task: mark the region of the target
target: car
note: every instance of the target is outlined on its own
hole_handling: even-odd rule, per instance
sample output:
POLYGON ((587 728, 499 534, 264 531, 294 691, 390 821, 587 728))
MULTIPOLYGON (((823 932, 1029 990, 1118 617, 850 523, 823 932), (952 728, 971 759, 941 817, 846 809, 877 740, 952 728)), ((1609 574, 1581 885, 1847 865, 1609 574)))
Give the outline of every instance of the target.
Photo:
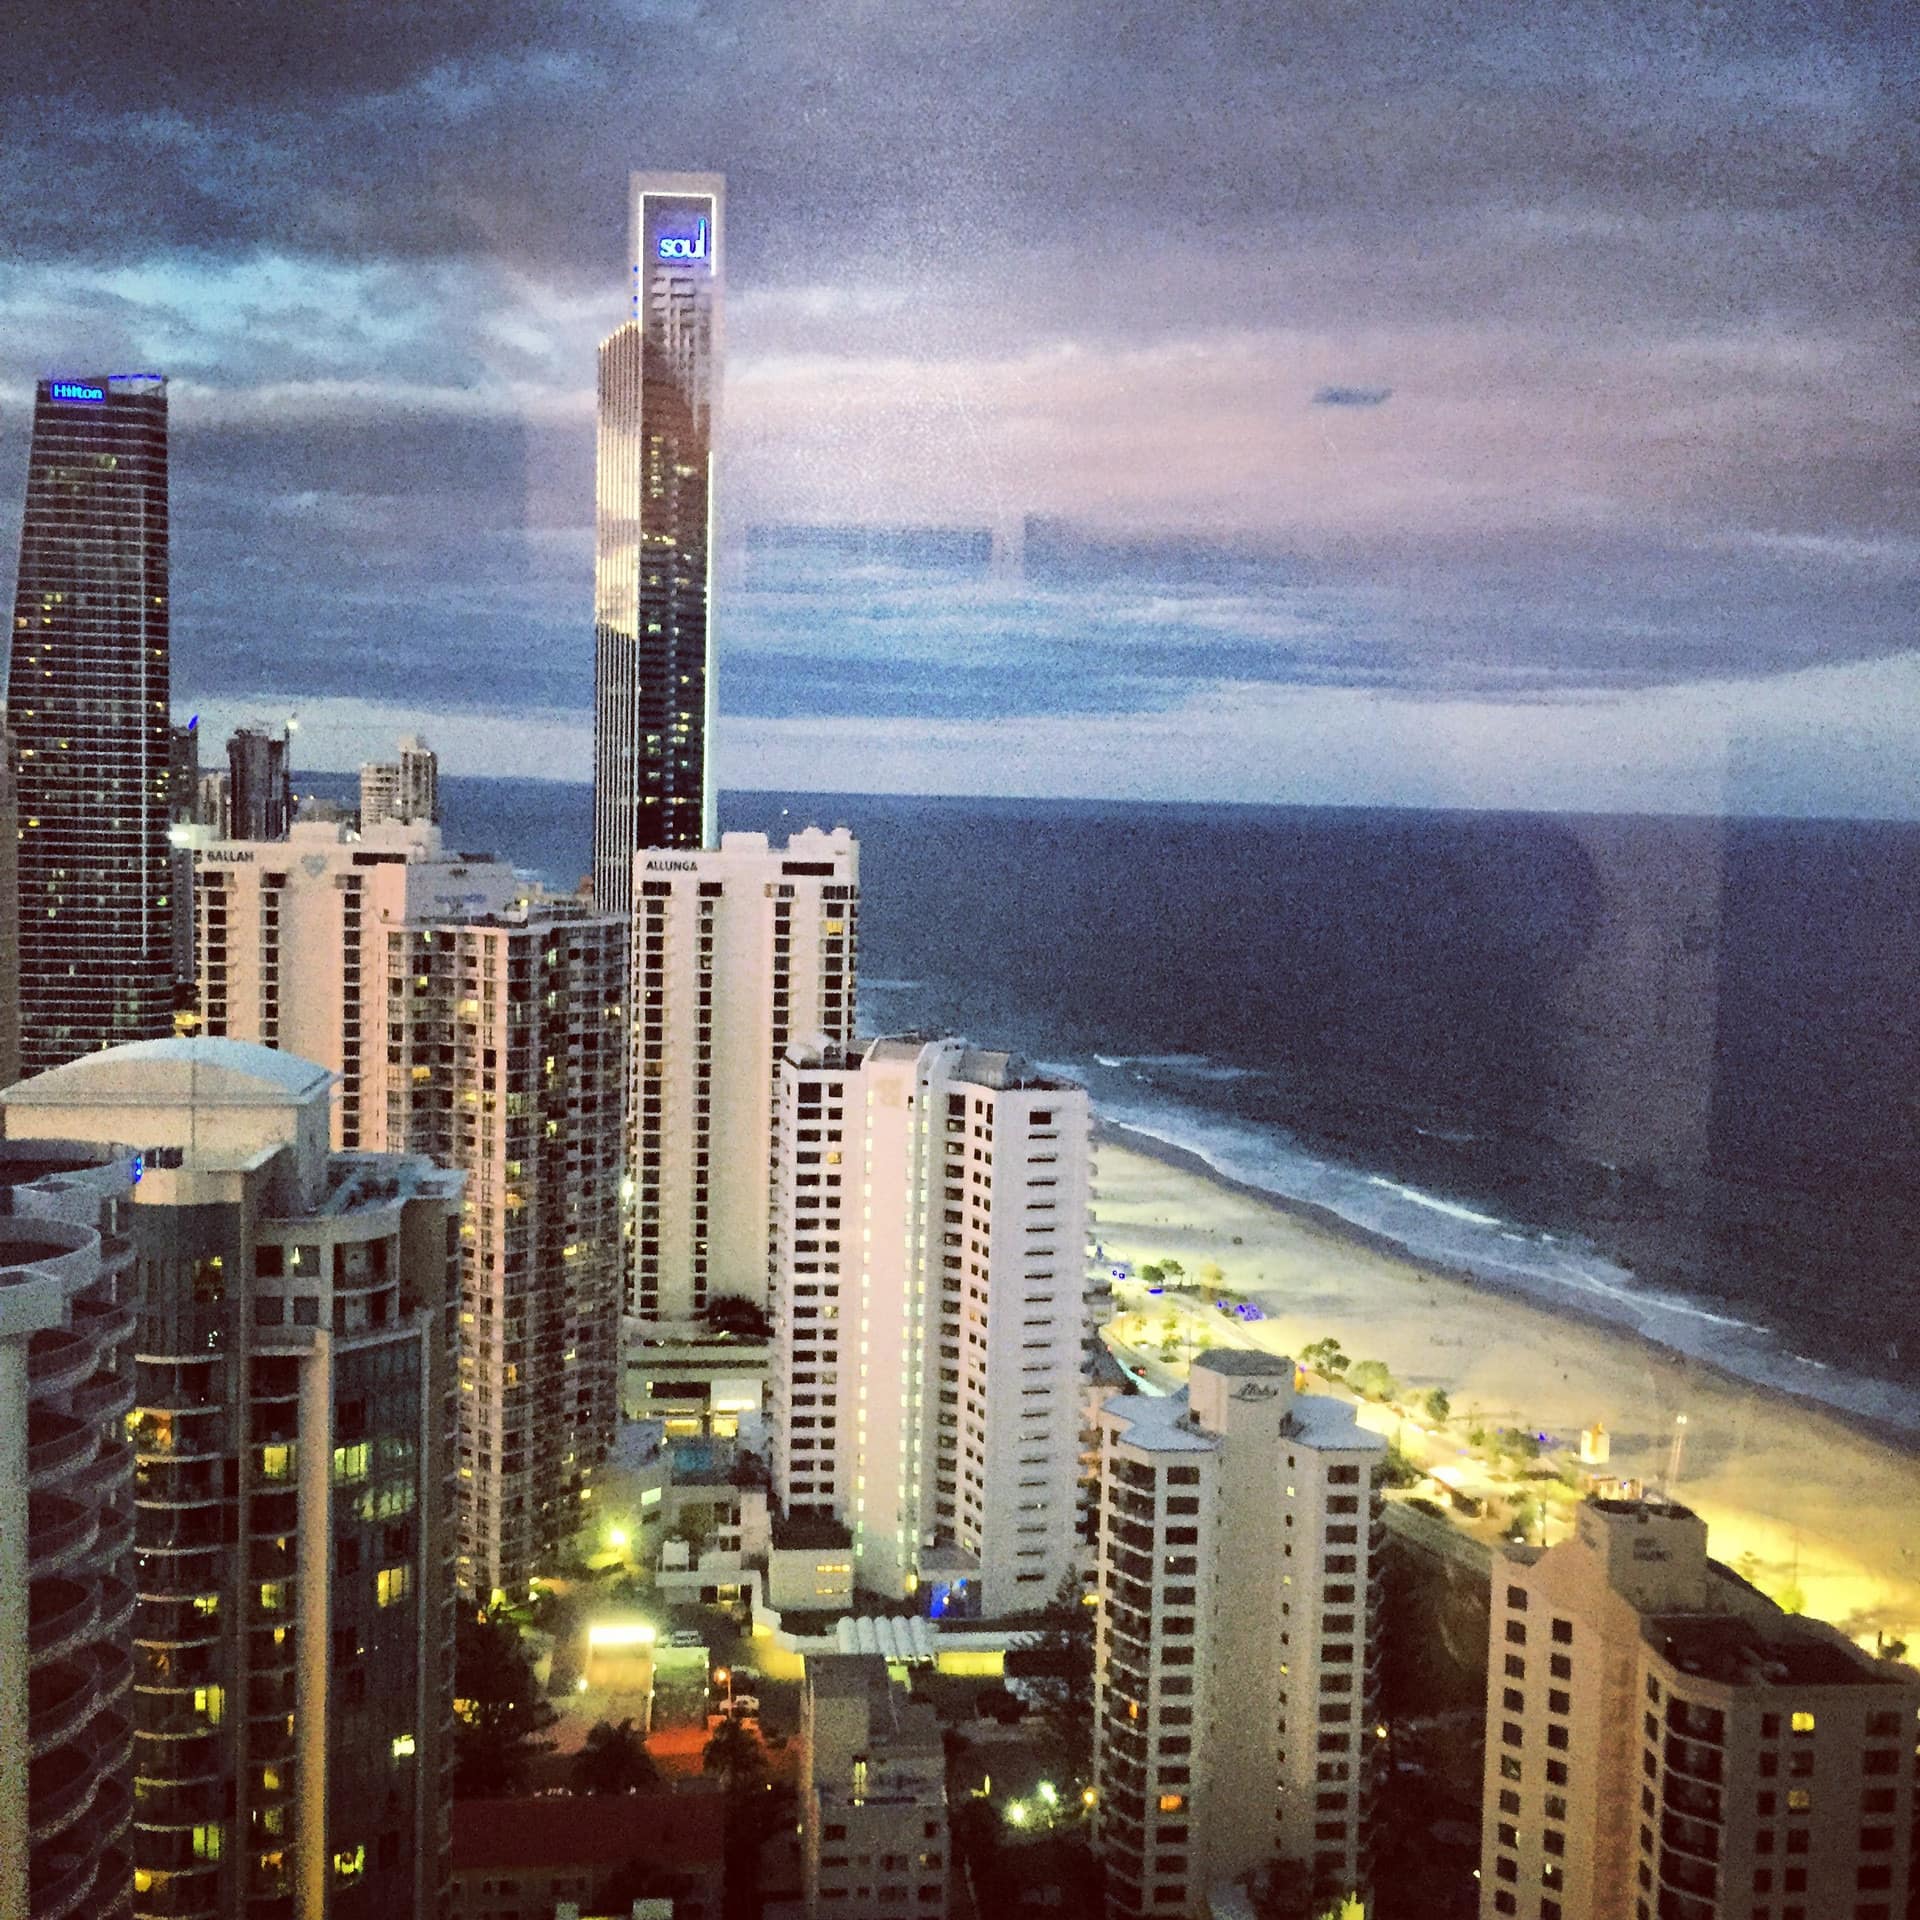
POLYGON ((699 1629, 675 1629, 667 1636, 667 1644, 670 1648, 679 1649, 699 1648, 705 1645, 705 1636, 699 1629))

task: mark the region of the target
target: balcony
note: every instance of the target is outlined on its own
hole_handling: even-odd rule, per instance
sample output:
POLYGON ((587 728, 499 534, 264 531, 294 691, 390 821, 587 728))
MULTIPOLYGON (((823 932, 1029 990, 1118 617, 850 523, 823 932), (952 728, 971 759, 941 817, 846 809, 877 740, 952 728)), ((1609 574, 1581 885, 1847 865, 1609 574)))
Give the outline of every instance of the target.
POLYGON ((83 1655, 36 1667, 30 1673, 28 1701, 28 1734, 30 1758, 37 1759, 49 1753, 92 1715, 96 1697, 94 1675, 90 1664, 83 1655))
POLYGON ((97 1444, 97 1431, 87 1423, 36 1404, 29 1407, 28 1426, 28 1486, 37 1491, 63 1480, 70 1469, 87 1459, 97 1444))
POLYGON ((98 1363, 94 1343, 85 1333, 59 1328, 48 1328, 34 1333, 29 1342, 28 1375, 31 1392, 37 1398, 65 1391, 87 1377, 98 1363))
POLYGON ((100 1609, 93 1587, 70 1578, 56 1577, 32 1582, 30 1592, 28 1645, 36 1661, 57 1659, 77 1646, 93 1628, 100 1609))
POLYGON ((134 1405, 134 1383, 131 1377, 107 1372, 97 1372, 73 1391, 70 1402, 71 1411, 78 1419, 93 1420, 124 1415, 134 1405))
POLYGON ((30 1497, 28 1531, 28 1571, 36 1579, 61 1572, 83 1559, 95 1541, 99 1526, 94 1507, 56 1494, 41 1494, 30 1497))

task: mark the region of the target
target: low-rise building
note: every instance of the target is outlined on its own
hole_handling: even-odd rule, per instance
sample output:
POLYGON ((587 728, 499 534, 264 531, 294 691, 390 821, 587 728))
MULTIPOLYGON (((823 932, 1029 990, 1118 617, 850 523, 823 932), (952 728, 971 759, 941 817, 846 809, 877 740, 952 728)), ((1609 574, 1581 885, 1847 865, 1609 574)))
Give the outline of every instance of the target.
POLYGON ((803 1890, 807 1920, 943 1920, 948 1911, 949 1844, 943 1743, 934 1709, 911 1701, 906 1689, 891 1679, 885 1659, 876 1654, 827 1654, 808 1657, 802 1700, 801 1816, 803 1890))

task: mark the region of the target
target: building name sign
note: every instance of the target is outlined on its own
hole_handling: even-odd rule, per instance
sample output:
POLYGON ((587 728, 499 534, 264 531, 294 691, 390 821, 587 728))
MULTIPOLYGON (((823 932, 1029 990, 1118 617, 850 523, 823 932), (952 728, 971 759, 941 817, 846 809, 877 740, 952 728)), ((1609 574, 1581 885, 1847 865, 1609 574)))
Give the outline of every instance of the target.
POLYGON ((252 850, 211 848, 202 850, 201 859, 210 864, 253 864, 254 856, 252 850))
POLYGON ((103 387, 79 382, 55 380, 49 384, 50 397, 57 401, 77 402, 91 404, 103 404, 107 395, 103 387))
POLYGON ((1234 1391, 1232 1397, 1235 1401, 1252 1402, 1270 1401, 1279 1397, 1280 1389, 1278 1384, 1253 1380, 1245 1380, 1234 1391))
POLYGON ((693 231, 689 233, 663 233, 656 236, 656 252, 659 259, 668 261, 707 262, 711 259, 709 223, 704 217, 696 221, 693 231))
POLYGON ((649 859, 643 871, 654 872, 695 872, 699 870, 698 863, 692 860, 658 859, 649 859))

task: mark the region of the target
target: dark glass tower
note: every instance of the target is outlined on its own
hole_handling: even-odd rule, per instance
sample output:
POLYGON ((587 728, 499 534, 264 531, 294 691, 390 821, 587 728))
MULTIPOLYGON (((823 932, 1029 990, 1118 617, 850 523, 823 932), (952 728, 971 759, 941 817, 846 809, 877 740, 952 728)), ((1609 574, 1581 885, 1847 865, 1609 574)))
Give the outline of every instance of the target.
POLYGON ((20 995, 23 1071, 38 1073, 105 1046, 166 1036, 172 1027, 171 876, 166 832, 170 760, 168 458, 166 383, 158 374, 42 380, 37 388, 7 681, 7 723, 13 736, 19 823, 20 995))
POLYGON ((714 692, 710 622, 712 459, 720 354, 723 180, 709 175, 635 175, 632 182, 633 315, 599 350, 597 439, 594 885, 600 911, 631 914, 633 854, 643 848, 697 848, 712 842, 714 797, 707 752, 714 692))

